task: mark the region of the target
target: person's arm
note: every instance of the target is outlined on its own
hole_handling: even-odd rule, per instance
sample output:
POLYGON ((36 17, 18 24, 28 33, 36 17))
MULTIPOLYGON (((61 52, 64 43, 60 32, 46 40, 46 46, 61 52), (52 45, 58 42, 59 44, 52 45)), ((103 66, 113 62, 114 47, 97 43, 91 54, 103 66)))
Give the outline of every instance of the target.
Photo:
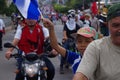
POLYGON ((50 37, 50 43, 52 47, 53 48, 64 57, 65 57, 66 53, 66 49, 59 45, 57 41, 56 35, 55 34, 54 27, 53 23, 49 20, 47 19, 43 19, 43 23, 46 28, 48 28, 49 32, 49 37, 50 35, 49 39, 50 37))
MULTIPOLYGON (((10 55, 11 55, 13 50, 15 49, 13 48, 8 48, 8 49, 5 54, 5 57, 8 59, 10 59, 10 55)), ((11 43, 15 46, 18 44, 19 40, 20 39, 14 38, 13 42, 11 43)))
MULTIPOLYGON (((14 46, 18 45, 18 43, 21 37, 22 29, 23 28, 18 28, 16 31, 16 33, 12 42, 12 43, 14 46)), ((10 59, 10 55, 11 55, 13 50, 15 49, 13 48, 8 48, 8 49, 5 54, 5 57, 8 59, 10 59)))
POLYGON ((79 72, 78 72, 74 75, 73 80, 88 80, 86 76, 83 74, 79 72))
POLYGON ((47 28, 46 29, 43 25, 41 26, 44 34, 45 39, 46 41, 49 37, 49 32, 47 28))
POLYGON ((5 34, 5 24, 3 20, 2 21, 2 22, 3 34, 5 34))

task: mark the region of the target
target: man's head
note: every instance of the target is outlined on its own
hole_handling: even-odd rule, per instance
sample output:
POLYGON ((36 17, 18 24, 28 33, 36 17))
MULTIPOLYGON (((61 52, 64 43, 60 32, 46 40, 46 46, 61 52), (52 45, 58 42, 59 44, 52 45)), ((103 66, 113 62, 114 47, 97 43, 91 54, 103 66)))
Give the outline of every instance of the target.
POLYGON ((85 19, 88 20, 90 19, 90 15, 86 13, 85 15, 85 19))
POLYGON ((68 14, 68 18, 70 21, 71 17, 73 19, 75 19, 75 14, 68 14))
POLYGON ((36 25, 37 21, 37 20, 30 19, 26 19, 25 21, 29 28, 30 27, 34 27, 36 25))
POLYGON ((17 18, 18 24, 21 24, 21 26, 24 20, 24 18, 20 15, 18 15, 17 18))
POLYGON ((118 46, 120 46, 120 3, 116 4, 115 4, 111 6, 108 10, 107 18, 108 24, 109 29, 112 41, 112 43, 113 43, 118 46))
POLYGON ((96 34, 96 30, 94 28, 90 27, 84 27, 80 28, 77 32, 76 42, 76 46, 79 52, 84 53, 85 50, 89 43, 95 39, 96 34))
POLYGON ((95 14, 93 13, 91 13, 91 17, 94 18, 95 16, 95 14))

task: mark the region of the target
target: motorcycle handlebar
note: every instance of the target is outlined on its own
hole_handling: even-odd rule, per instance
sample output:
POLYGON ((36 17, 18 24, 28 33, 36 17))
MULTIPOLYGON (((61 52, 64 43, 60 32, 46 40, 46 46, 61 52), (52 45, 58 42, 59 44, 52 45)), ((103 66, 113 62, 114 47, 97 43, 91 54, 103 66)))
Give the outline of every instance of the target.
MULTIPOLYGON (((4 47, 7 48, 15 48, 18 52, 14 54, 12 54, 10 55, 11 59, 13 56, 14 58, 23 57, 23 55, 19 54, 19 52, 20 50, 15 46, 11 43, 9 42, 5 43, 4 42, 4 47)), ((50 52, 46 53, 48 52, 43 53, 43 54, 39 56, 40 59, 42 55, 43 56, 50 57, 51 58, 55 56, 48 53, 50 52)))
POLYGON ((16 53, 15 54, 11 54, 10 56, 11 58, 14 57, 15 58, 22 57, 20 54, 16 53))

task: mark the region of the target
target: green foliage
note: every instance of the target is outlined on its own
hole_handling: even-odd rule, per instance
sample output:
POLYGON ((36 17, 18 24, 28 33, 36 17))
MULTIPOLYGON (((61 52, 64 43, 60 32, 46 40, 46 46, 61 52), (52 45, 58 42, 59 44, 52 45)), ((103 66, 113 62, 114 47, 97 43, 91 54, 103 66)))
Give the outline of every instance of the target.
POLYGON ((85 8, 88 8, 90 6, 90 4, 92 1, 91 0, 68 0, 68 2, 66 3, 66 5, 74 9, 82 9, 82 7, 84 5, 85 8), (84 3, 84 4, 83 4, 84 3))
POLYGON ((108 8, 112 5, 106 5, 107 9, 110 9, 108 8))
POLYGON ((6 14, 6 16, 10 16, 13 12, 18 12, 18 11, 14 4, 12 2, 11 5, 8 7, 7 8, 6 1, 7 0, 0 0, 0 14, 6 14))
POLYGON ((10 16, 13 12, 18 12, 16 7, 13 3, 8 7, 7 7, 5 11, 4 11, 6 15, 6 16, 10 16))
POLYGON ((68 3, 67 1, 66 6, 57 4, 54 3, 54 9, 59 12, 65 13, 66 12, 70 9, 82 9, 83 5, 84 2, 84 7, 86 8, 84 9, 89 8, 90 4, 93 0, 68 0, 68 3))
POLYGON ((58 12, 63 13, 67 13, 67 12, 70 8, 63 5, 55 4, 54 5, 54 9, 58 12))
POLYGON ((4 14, 4 10, 7 8, 5 0, 0 0, 0 14, 4 14))

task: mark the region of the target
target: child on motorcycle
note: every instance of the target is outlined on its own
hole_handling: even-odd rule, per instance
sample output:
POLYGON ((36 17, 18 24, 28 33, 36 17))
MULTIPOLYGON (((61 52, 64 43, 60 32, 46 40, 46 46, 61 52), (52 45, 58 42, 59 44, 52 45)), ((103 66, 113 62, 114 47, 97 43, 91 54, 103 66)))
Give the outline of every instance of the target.
POLYGON ((82 57, 85 50, 89 43, 93 41, 95 38, 94 37, 96 36, 96 32, 94 28, 90 27, 85 27, 81 28, 77 31, 76 38, 76 45, 77 51, 75 52, 71 52, 73 51, 68 50, 61 46, 57 43, 57 39, 55 34, 54 27, 53 23, 49 20, 47 19, 43 19, 43 23, 46 28, 48 28, 50 36, 50 42, 52 47, 59 53, 64 57, 65 57, 66 61, 71 64, 72 64, 73 73, 75 73, 79 63, 80 63, 82 57))

